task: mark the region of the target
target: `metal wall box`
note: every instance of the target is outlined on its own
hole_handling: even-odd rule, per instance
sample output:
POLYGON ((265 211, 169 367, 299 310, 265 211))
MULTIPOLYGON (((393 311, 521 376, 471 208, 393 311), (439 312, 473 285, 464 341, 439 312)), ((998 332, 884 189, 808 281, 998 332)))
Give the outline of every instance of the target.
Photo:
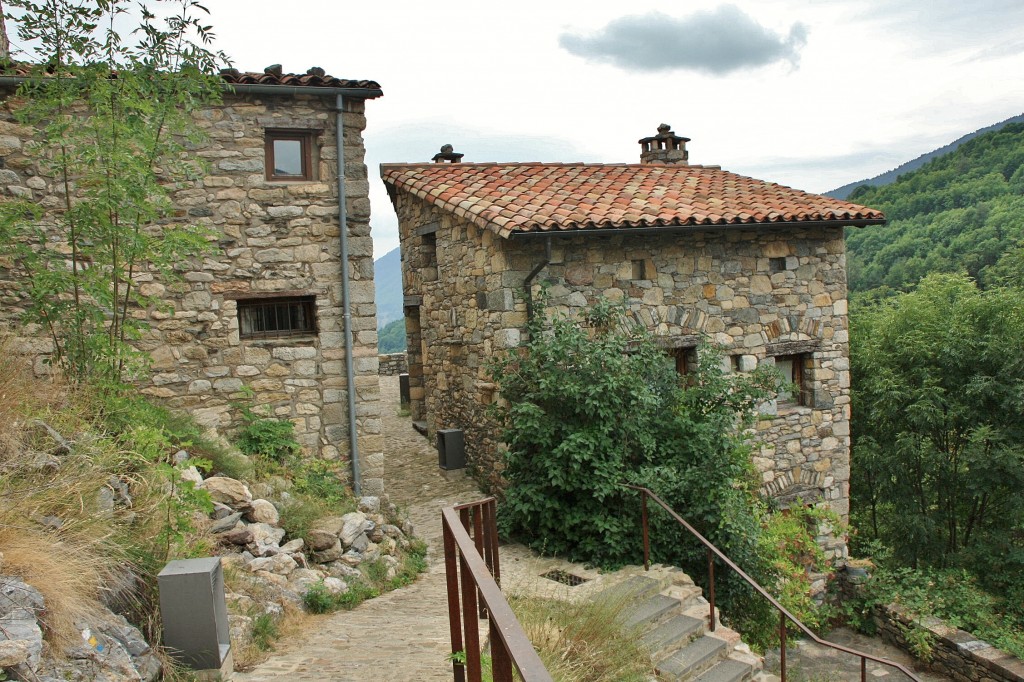
POLYGON ((409 373, 399 373, 400 403, 403 406, 408 406, 411 401, 410 384, 409 373))
POLYGON ((442 429, 437 431, 437 447, 439 455, 439 468, 446 470, 465 469, 465 458, 464 435, 462 429, 442 429))
POLYGON ((228 616, 225 602, 224 579, 219 557, 175 560, 168 563, 158 575, 158 581, 164 644, 176 660, 190 668, 210 676, 226 678, 230 676, 233 666, 230 645, 228 616))

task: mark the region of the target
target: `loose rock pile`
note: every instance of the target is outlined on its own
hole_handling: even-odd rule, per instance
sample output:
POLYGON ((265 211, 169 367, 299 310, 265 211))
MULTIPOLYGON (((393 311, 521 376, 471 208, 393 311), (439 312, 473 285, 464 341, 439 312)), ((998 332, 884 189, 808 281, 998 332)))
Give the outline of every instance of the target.
MULTIPOLYGON (((183 469, 183 479, 208 492, 215 506, 207 530, 217 541, 225 570, 233 573, 227 582, 237 590, 227 592, 232 643, 236 651, 250 643, 255 620, 262 616, 280 618, 288 605, 303 608, 303 595, 315 586, 337 596, 351 589, 355 581, 364 578, 358 566, 378 560, 386 580, 396 576, 401 567, 401 551, 410 548, 413 529, 408 522, 396 526, 397 509, 384 498, 370 496, 359 498, 357 511, 316 520, 305 538, 289 538, 280 524, 280 509, 291 500, 285 485, 254 484, 263 496, 255 497, 245 482, 219 475, 204 479, 194 466, 183 469)), ((44 682, 102 680, 107 682, 152 681, 161 678, 162 662, 139 630, 109 609, 97 607, 96 613, 74 624, 82 639, 56 652, 44 638, 46 606, 43 594, 16 575, 3 575, 3 556, 0 552, 0 670, 12 678, 44 682)), ((99 513, 111 513, 116 506, 121 514, 132 514, 128 486, 114 476, 97 494, 99 513)), ((64 521, 55 517, 37 517, 35 523, 58 530, 64 521)), ((188 454, 181 452, 176 460, 187 465, 188 454)))
MULTIPOLYGON (((280 525, 278 505, 267 499, 254 497, 249 487, 241 481, 221 476, 204 479, 193 467, 184 475, 210 494, 215 506, 209 529, 225 551, 221 558, 225 569, 234 573, 245 594, 230 592, 226 595, 233 643, 243 643, 250 638, 254 619, 266 613, 277 618, 288 603, 302 608, 304 593, 321 584, 330 594, 339 595, 350 589, 352 581, 361 578, 360 564, 377 560, 383 563, 386 579, 394 578, 400 567, 400 552, 409 548, 413 529, 407 521, 401 526, 388 522, 398 514, 396 508, 377 496, 360 497, 357 510, 343 515, 321 518, 314 523, 306 538, 294 538, 285 542, 286 532, 280 525)), ((272 486, 261 485, 262 492, 273 493, 272 486)), ((277 493, 287 502, 288 492, 277 493)))

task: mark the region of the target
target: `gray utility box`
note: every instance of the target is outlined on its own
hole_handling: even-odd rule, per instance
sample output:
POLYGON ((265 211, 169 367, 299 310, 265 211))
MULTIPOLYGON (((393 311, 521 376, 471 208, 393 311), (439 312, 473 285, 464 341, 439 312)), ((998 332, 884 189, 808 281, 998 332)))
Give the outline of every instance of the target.
POLYGON ((446 470, 465 469, 465 452, 463 431, 459 429, 442 429, 437 431, 437 447, 439 455, 439 468, 446 470))
POLYGON ((224 582, 220 559, 216 557, 170 561, 158 575, 158 582, 163 628, 164 645, 171 650, 171 655, 179 662, 208 676, 228 678, 232 669, 228 619, 225 598, 224 582))
POLYGON ((399 374, 400 402, 401 406, 407 406, 411 403, 410 381, 408 372, 399 374))

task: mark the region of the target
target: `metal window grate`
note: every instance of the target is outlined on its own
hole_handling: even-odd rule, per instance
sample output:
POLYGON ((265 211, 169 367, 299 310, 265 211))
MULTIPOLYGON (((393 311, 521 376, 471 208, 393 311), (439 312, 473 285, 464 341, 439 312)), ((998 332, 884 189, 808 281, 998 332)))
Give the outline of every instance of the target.
POLYGON ((243 338, 273 338, 316 334, 315 296, 299 297, 243 300, 238 300, 238 311, 240 335, 243 338))
POLYGON ((590 580, 558 569, 554 569, 540 576, 541 577, 573 587, 578 586, 590 580))

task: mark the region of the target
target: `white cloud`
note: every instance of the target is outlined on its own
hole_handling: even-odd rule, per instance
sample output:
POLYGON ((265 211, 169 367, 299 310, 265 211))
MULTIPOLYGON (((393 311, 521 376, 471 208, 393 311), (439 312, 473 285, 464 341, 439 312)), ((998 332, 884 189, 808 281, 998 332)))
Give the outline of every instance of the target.
POLYGON ((656 12, 613 19, 598 32, 587 37, 565 32, 559 38, 560 46, 573 54, 584 58, 611 63, 626 70, 643 71, 659 71, 686 69, 723 77, 734 71, 760 67, 779 62, 787 62, 795 68, 798 62, 799 53, 806 43, 808 28, 800 22, 792 23, 787 36, 778 34, 762 25, 735 5, 727 4, 679 18, 656 12))

